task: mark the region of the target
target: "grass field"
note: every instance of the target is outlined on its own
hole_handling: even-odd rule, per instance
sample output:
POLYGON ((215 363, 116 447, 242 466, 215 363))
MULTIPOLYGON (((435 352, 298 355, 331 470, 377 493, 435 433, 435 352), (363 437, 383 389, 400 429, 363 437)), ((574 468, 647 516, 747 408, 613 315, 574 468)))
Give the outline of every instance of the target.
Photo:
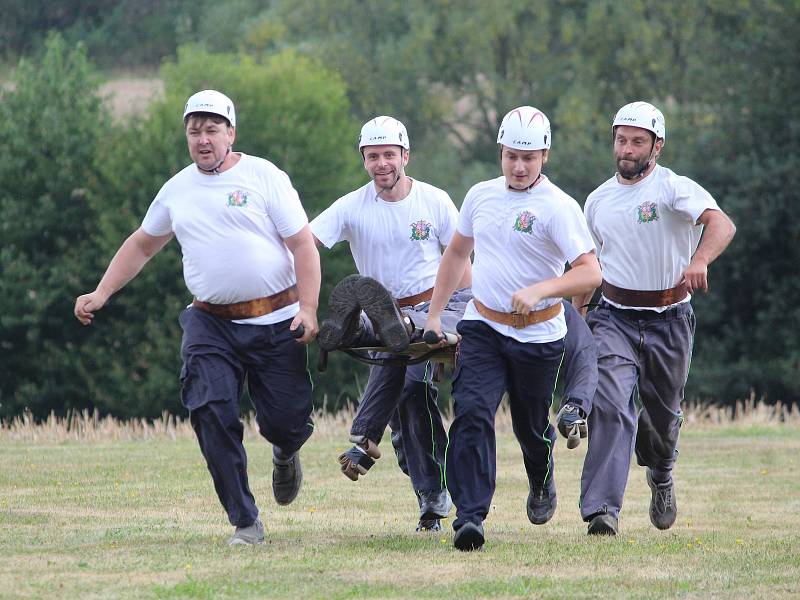
POLYGON ((579 476, 586 445, 570 452, 560 439, 555 458, 560 507, 552 521, 542 527, 529 524, 524 511, 527 486, 520 453, 504 415, 498 416, 498 489, 486 526, 487 544, 482 552, 463 554, 451 548, 452 532, 415 534, 416 502, 392 455, 383 458, 356 484, 339 475, 335 456, 346 447, 346 417, 323 419, 302 454, 306 481, 300 496, 290 507, 279 507, 272 501, 270 447, 249 426, 246 443, 250 459, 251 484, 268 531, 268 542, 262 547, 230 548, 225 543, 232 530, 219 506, 198 448, 187 425, 165 420, 154 427, 74 419, 69 430, 54 420, 42 426, 21 422, 0 429, 0 597, 5 598, 555 598, 609 597, 614 598, 785 598, 800 597, 800 420, 748 419, 712 425, 708 414, 686 420, 677 475, 678 522, 669 532, 659 532, 650 525, 647 514, 649 495, 642 468, 632 469, 618 538, 589 539, 578 513, 579 476))

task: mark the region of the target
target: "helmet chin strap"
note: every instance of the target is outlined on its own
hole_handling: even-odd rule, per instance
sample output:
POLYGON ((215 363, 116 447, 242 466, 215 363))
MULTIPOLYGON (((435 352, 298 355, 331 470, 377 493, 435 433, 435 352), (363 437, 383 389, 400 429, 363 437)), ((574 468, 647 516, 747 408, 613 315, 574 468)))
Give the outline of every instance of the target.
POLYGON ((386 191, 390 191, 394 189, 402 177, 398 174, 396 174, 396 177, 394 182, 391 186, 385 187, 381 187, 380 190, 377 195, 378 196, 382 193, 386 191))
POLYGON ((536 179, 529 185, 524 188, 516 188, 510 185, 506 186, 510 189, 513 190, 520 192, 524 191, 528 191, 530 190, 538 183, 542 176, 541 172, 540 172, 536 179))
POLYGON ((205 173, 214 174, 218 175, 222 172, 218 169, 224 162, 231 151, 231 147, 229 145, 226 149, 226 154, 214 167, 210 169, 206 169, 202 167, 196 163, 197 168, 205 173))
POLYGON ((651 149, 650 155, 648 160, 645 164, 636 174, 631 177, 626 177, 620 173, 620 177, 621 177, 627 181, 634 181, 642 178, 644 173, 649 169, 654 160, 653 153, 656 140, 657 141, 657 137, 653 142, 651 149))
POLYGON ((620 177, 628 181, 634 181, 640 179, 650 166, 652 162, 651 158, 636 174, 631 177, 626 177, 620 173, 620 177))

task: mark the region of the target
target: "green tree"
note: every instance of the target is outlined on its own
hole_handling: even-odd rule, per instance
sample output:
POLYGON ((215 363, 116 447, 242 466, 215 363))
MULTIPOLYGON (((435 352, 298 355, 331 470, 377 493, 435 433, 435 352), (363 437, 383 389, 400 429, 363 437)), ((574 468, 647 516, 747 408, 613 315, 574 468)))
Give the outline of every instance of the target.
POLYGON ((800 324, 800 278, 796 275, 800 257, 800 222, 797 218, 798 161, 796 150, 800 141, 800 69, 796 58, 800 53, 800 43, 794 31, 800 18, 800 2, 769 1, 757 3, 758 10, 743 10, 741 4, 718 3, 706 24, 717 33, 717 53, 726 57, 705 79, 698 95, 708 110, 689 112, 689 127, 700 134, 689 156, 739 225, 737 236, 719 268, 712 270, 712 292, 696 301, 698 312, 702 311, 695 364, 689 384, 703 397, 721 400, 746 396, 749 390, 770 400, 800 401, 800 339, 796 333, 800 324))
POLYGON ((347 80, 355 112, 362 120, 376 113, 394 114, 407 123, 420 175, 458 195, 482 173, 497 172, 494 138, 499 117, 515 104, 532 104, 546 111, 553 125, 553 148, 546 173, 580 201, 611 173, 610 120, 618 106, 640 98, 661 105, 667 117, 668 139, 660 162, 702 183, 740 226, 733 246, 712 268, 712 292, 696 299, 700 326, 688 395, 730 400, 747 395, 750 388, 773 399, 800 399, 797 329, 800 315, 794 301, 800 282, 792 276, 799 246, 793 197, 797 181, 798 79, 796 28, 800 7, 796 0, 677 2, 554 0, 526 4, 503 0, 490 2, 438 0, 386 0, 378 5, 352 0, 333 4, 315 0, 277 0, 266 16, 286 25, 284 42, 322 58, 347 80))
POLYGON ((2 213, 0 267, 0 415, 9 416, 27 407, 38 415, 71 406, 86 406, 86 398, 78 375, 82 368, 77 351, 85 336, 72 318, 73 293, 90 253, 94 216, 88 201, 97 173, 97 146, 107 122, 97 95, 93 72, 81 47, 69 49, 61 38, 50 37, 43 58, 36 62, 22 61, 16 70, 13 88, 4 92, 0 104, 0 209, 2 213))

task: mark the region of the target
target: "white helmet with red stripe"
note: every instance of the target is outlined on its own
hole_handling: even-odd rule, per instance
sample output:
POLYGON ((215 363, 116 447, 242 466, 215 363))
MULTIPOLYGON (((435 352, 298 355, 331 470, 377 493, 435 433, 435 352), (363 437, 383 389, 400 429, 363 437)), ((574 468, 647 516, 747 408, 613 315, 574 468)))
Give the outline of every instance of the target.
POLYGON ((406 150, 410 150, 410 143, 406 129, 402 122, 390 116, 378 116, 365 123, 360 132, 358 143, 359 150, 366 146, 385 145, 398 145, 406 150))
POLYGON ((642 128, 655 134, 656 138, 665 139, 665 120, 661 111, 653 105, 647 102, 641 101, 637 101, 626 105, 619 109, 613 120, 612 127, 612 132, 616 126, 624 125, 642 128))
POLYGON ((530 150, 549 149, 551 145, 551 131, 549 119, 539 109, 529 106, 522 106, 512 110, 506 114, 501 123, 498 134, 497 143, 507 147, 522 150, 530 150))

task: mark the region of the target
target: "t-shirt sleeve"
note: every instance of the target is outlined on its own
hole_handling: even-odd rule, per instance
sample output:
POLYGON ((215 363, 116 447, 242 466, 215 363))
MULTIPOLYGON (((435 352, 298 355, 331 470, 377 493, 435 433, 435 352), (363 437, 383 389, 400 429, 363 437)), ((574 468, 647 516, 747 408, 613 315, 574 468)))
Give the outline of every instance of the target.
POLYGON ((345 198, 340 198, 311 221, 310 227, 315 237, 327 248, 331 248, 340 241, 346 239, 346 235, 345 210, 343 210, 345 198))
POLYGON ((702 213, 708 209, 719 210, 719 206, 713 197, 701 186, 687 177, 678 176, 675 182, 675 186, 672 206, 675 211, 684 215, 694 225, 702 213))
POLYGON ((561 252, 566 262, 572 263, 582 254, 595 250, 595 244, 588 227, 585 217, 578 204, 571 198, 564 202, 564 208, 556 213, 551 222, 551 233, 554 242, 561 252))
POLYGON ((170 212, 164 203, 165 193, 164 186, 152 202, 142 222, 141 227, 143 231, 149 235, 156 237, 166 235, 172 232, 172 222, 170 212))
POLYGON ((266 175, 269 179, 269 214, 278 232, 284 239, 296 234, 308 223, 307 216, 296 191, 293 187, 287 174, 277 168, 274 173, 266 175))

